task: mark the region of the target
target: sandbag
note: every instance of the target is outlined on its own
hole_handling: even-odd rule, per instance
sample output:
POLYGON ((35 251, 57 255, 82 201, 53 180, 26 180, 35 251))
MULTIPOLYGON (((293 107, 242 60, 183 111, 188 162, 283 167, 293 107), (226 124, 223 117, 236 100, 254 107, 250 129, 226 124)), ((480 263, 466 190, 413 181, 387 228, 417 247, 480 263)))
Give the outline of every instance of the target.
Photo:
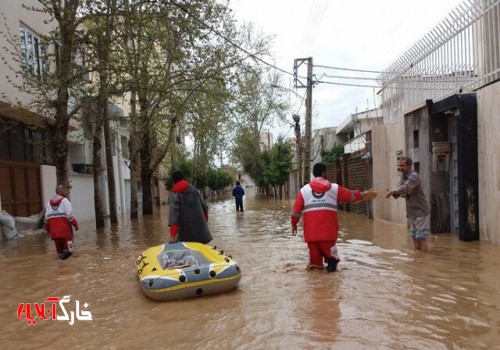
POLYGON ((2 232, 5 237, 9 239, 16 237, 18 233, 16 228, 15 225, 15 221, 13 217, 5 211, 3 209, 0 213, 0 223, 2 227, 2 232))
POLYGON ((43 220, 45 212, 45 210, 44 210, 40 212, 40 213, 32 215, 28 217, 16 217, 14 218, 16 227, 18 232, 29 231, 31 231, 39 229, 43 227, 43 220))

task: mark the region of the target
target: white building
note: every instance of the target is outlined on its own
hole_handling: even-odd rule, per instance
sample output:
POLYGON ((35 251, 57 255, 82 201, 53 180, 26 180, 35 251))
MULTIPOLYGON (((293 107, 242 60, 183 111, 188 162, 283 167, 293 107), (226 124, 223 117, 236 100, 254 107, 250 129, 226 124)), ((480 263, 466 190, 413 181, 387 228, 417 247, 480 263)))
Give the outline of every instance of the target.
MULTIPOLYGON (((425 189, 431 209, 431 231, 455 233, 463 240, 479 239, 500 244, 500 218, 498 214, 500 207, 500 177, 497 170, 498 160, 500 121, 497 114, 500 107, 500 34, 498 30, 500 9, 500 0, 466 0, 395 61, 379 77, 385 126, 373 129, 373 158, 375 187, 379 189, 392 188, 398 182, 397 161, 399 155, 406 154, 412 157, 415 167, 425 181, 425 189)), ((375 202, 375 218, 406 223, 404 201, 389 201, 379 197, 375 202)))
MULTIPOLYGON (((43 43, 42 36, 49 33, 55 21, 48 21, 45 14, 27 8, 41 6, 37 0, 25 0, 23 1, 0 1, 0 12, 6 15, 1 20, 3 29, 0 38, 0 46, 10 48, 3 56, 4 60, 0 62, 0 193, 0 208, 13 216, 23 217, 39 213, 53 195, 57 184, 52 140, 44 125, 49 117, 29 106, 34 97, 28 93, 21 92, 13 85, 22 83, 22 76, 15 73, 24 65, 41 75, 45 69, 50 69, 43 58, 43 53, 52 50, 43 43), (21 61, 11 54, 16 51, 22 54, 21 61)), ((94 200, 94 183, 92 175, 92 143, 84 137, 83 130, 76 121, 72 121, 68 136, 69 148, 68 167, 70 171, 71 199, 76 217, 80 221, 88 221, 95 220, 94 200)), ((130 174, 127 166, 128 132, 127 124, 117 121, 112 123, 112 136, 113 164, 115 175, 117 206, 118 215, 127 211, 130 200, 130 174)), ((107 178, 104 172, 98 185, 102 188, 105 214, 109 214, 109 196, 107 192, 107 178)), ((124 114, 121 108, 109 102, 109 111, 118 117, 124 114)))

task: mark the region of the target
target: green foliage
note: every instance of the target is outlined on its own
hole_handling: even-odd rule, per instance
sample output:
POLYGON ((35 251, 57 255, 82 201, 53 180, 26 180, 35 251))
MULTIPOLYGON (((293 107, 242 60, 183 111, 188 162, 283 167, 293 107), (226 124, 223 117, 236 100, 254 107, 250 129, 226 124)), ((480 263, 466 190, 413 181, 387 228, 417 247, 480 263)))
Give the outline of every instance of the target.
POLYGON ((321 158, 323 163, 327 165, 332 164, 339 159, 342 154, 344 154, 344 148, 343 146, 339 146, 335 145, 337 146, 332 147, 332 149, 328 151, 322 151, 321 154, 321 158))
POLYGON ((284 185, 288 180, 290 171, 292 167, 292 157, 290 148, 289 144, 285 143, 283 137, 281 135, 276 143, 273 147, 269 155, 269 161, 265 168, 264 172, 264 176, 265 182, 271 185, 284 185))
POLYGON ((176 171, 180 171, 184 174, 185 178, 188 182, 191 182, 193 178, 193 162, 187 158, 183 156, 180 156, 175 162, 170 170, 168 178, 165 181, 167 190, 171 190, 171 189, 173 185, 172 174, 176 171))
POLYGON ((217 191, 221 190, 228 186, 232 183, 232 177, 227 171, 220 169, 210 169, 208 170, 207 179, 207 184, 212 190, 217 191))
POLYGON ((258 162, 259 167, 255 169, 256 174, 254 176, 254 181, 257 185, 258 186, 262 188, 266 188, 269 184, 265 176, 265 170, 268 166, 269 168, 270 161, 270 157, 269 152, 265 151, 260 153, 258 158, 259 164, 258 162))
POLYGON ((256 68, 252 67, 238 78, 238 100, 235 101, 235 110, 239 118, 239 127, 251 127, 256 133, 261 133, 265 127, 272 127, 277 124, 284 124, 286 121, 286 112, 289 108, 289 104, 285 97, 283 90, 275 87, 281 85, 281 75, 274 73, 265 73, 256 68))
POLYGON ((258 131, 249 126, 241 127, 236 133, 235 142, 233 149, 233 156, 242 167, 244 171, 249 175, 258 186, 264 183, 263 174, 266 155, 260 150, 260 139, 258 131))
MULTIPOLYGON (((40 114, 55 117, 55 157, 58 161, 58 178, 67 178, 68 149, 67 140, 69 120, 79 115, 80 104, 99 96, 102 120, 84 119, 95 115, 89 103, 84 110, 83 125, 106 122, 107 101, 130 101, 130 114, 121 118, 120 122, 128 121, 130 128, 130 148, 131 190, 133 195, 140 176, 144 192, 143 203, 153 202, 149 188, 152 178, 167 161, 169 155, 175 159, 177 150, 176 138, 191 134, 194 144, 192 161, 183 160, 173 165, 173 169, 181 169, 194 185, 200 188, 207 184, 209 170, 219 158, 221 166, 227 158, 226 151, 234 144, 233 157, 258 184, 265 184, 264 167, 270 156, 261 152, 260 137, 262 131, 285 120, 288 102, 283 91, 272 86, 282 86, 280 74, 256 62, 260 59, 270 58, 272 40, 249 25, 238 27, 227 1, 192 0, 188 2, 123 0, 97 1, 68 0, 60 7, 60 1, 38 0, 48 20, 55 19, 56 29, 41 39, 52 47, 58 45, 57 54, 47 49, 47 67, 56 67, 55 71, 47 70, 44 79, 25 73, 23 85, 30 93, 38 86, 40 98, 35 99, 40 114)), ((171 188, 171 175, 167 180, 167 188, 171 188)), ((13 40, 13 47, 18 47, 18 40, 13 40)), ((102 134, 95 128, 95 136, 102 134)))
POLYGON ((261 137, 265 129, 284 122, 289 106, 281 90, 274 87, 282 84, 280 75, 268 73, 256 67, 251 67, 238 77, 236 89, 238 98, 234 104, 234 111, 238 118, 233 139, 232 158, 235 163, 239 163, 246 172, 258 186, 265 186, 268 182, 264 176, 264 169, 269 157, 261 149, 261 137))

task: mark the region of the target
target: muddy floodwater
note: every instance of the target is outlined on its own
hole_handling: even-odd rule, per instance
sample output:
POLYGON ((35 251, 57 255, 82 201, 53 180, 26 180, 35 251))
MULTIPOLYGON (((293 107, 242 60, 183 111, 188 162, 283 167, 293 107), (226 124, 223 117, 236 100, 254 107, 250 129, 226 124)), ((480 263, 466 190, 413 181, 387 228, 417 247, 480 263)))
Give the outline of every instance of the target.
POLYGON ((341 230, 338 246, 341 259, 337 272, 329 274, 322 271, 305 271, 308 253, 299 228, 299 237, 291 236, 289 218, 292 202, 262 197, 247 190, 243 213, 236 212, 233 198, 210 202, 209 224, 214 240, 210 243, 233 257, 240 265, 242 276, 238 289, 225 294, 171 302, 150 301, 140 288, 136 272, 135 257, 148 248, 168 241, 167 215, 169 206, 160 207, 153 216, 130 221, 96 232, 91 223, 82 223, 75 236, 75 254, 65 262, 57 259, 53 242, 42 232, 22 234, 17 240, 0 239, 0 349, 353 349, 500 349, 500 247, 483 242, 463 242, 451 234, 432 235, 429 240, 430 253, 415 252, 405 226, 370 219, 358 214, 339 212, 341 230), (76 316, 72 319, 37 319, 34 325, 18 318, 18 309, 21 304, 41 307, 47 298, 70 296, 65 308, 76 316))

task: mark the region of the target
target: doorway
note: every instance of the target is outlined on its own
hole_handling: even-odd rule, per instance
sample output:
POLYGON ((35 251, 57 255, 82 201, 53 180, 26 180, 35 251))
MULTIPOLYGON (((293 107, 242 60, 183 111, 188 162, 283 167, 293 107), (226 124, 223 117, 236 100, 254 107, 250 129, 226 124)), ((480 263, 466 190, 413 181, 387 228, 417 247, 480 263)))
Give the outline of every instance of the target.
POLYGON ((450 232, 458 234, 460 240, 469 241, 479 239, 478 186, 478 157, 477 134, 477 107, 476 96, 473 92, 469 94, 457 94, 436 102, 428 101, 430 120, 430 136, 432 156, 432 176, 431 193, 436 197, 445 198, 446 203, 438 201, 431 201, 431 213, 441 213, 431 219, 431 225, 440 224, 450 232))

